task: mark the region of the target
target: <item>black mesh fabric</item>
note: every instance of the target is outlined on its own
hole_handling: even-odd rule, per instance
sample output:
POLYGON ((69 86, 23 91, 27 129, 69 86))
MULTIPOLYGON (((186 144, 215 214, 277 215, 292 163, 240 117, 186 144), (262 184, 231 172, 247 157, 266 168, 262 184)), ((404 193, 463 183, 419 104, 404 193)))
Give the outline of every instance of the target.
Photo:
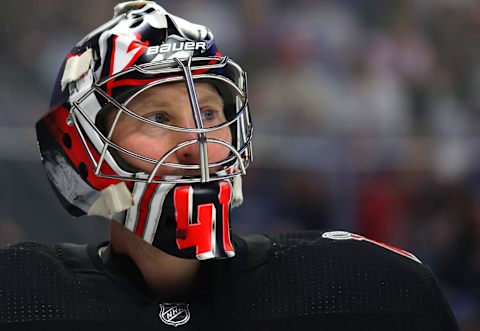
POLYGON ((121 317, 94 299, 81 287, 74 274, 69 271, 62 262, 62 251, 58 248, 36 243, 22 243, 0 250, 0 324, 46 321, 96 321, 121 320, 121 317))
POLYGON ((401 255, 369 242, 352 240, 334 240, 321 238, 321 232, 305 232, 272 236, 273 246, 272 257, 261 286, 252 300, 236 311, 236 315, 255 319, 278 318, 334 314, 353 314, 374 312, 417 313, 427 312, 434 304, 434 297, 431 272, 421 264, 401 255))
MULTIPOLYGON (((323 238, 320 231, 270 236, 271 241, 260 235, 252 237, 239 246, 238 257, 228 261, 228 268, 206 268, 205 276, 213 286, 189 298, 186 302, 190 304, 192 320, 176 329, 193 330, 339 330, 453 331, 458 329, 429 269, 422 264, 371 242, 352 240, 334 240, 323 238)), ((0 250, 0 330, 70 330, 168 330, 173 328, 159 319, 159 304, 164 302, 161 298, 139 299, 141 294, 128 277, 120 280, 119 276, 132 269, 106 268, 111 264, 122 260, 102 261, 97 253, 98 246, 91 246, 88 254, 86 245, 61 245, 51 246, 34 243, 23 243, 0 250)), ((211 267, 220 266, 213 261, 211 267)))

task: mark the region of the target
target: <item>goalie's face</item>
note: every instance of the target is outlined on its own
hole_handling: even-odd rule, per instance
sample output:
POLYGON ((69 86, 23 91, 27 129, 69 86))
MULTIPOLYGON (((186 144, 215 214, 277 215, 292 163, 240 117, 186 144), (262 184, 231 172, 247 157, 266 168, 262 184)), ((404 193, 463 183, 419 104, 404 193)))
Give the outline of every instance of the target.
MULTIPOLYGON (((140 120, 122 112, 115 123, 116 113, 113 112, 107 116, 107 127, 114 127, 111 138, 114 143, 125 149, 150 159, 159 160, 169 153, 164 163, 186 165, 199 165, 201 156, 199 139, 202 139, 198 133, 179 131, 157 126, 140 120), (195 143, 188 144, 170 153, 177 145, 190 141, 195 143)), ((127 103, 126 107, 138 115, 153 122, 168 125, 172 127, 193 129, 198 128, 198 123, 195 119, 187 88, 184 83, 170 83, 156 86, 148 89, 135 97, 127 103)), ((196 83, 195 86, 203 127, 208 128, 214 127, 226 122, 223 99, 214 87, 207 83, 196 83)), ((220 144, 210 142, 206 144, 209 164, 219 163, 229 157, 229 149, 220 144)), ((118 153, 122 163, 126 162, 129 166, 147 173, 151 173, 156 165, 123 153, 118 153)), ((198 169, 184 169, 163 165, 158 168, 156 175, 170 175, 191 176, 200 174, 198 169)), ((232 134, 228 126, 204 134, 206 138, 218 139, 228 143, 232 143, 232 134)), ((210 172, 218 171, 220 166, 210 167, 210 172)))

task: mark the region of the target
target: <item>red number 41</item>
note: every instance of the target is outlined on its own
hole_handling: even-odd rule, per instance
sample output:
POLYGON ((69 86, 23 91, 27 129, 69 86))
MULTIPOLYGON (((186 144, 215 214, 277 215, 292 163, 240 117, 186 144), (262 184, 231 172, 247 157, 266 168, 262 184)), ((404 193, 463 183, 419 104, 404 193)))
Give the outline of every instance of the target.
POLYGON ((218 201, 196 205, 194 200, 195 190, 192 186, 184 186, 176 188, 174 194, 174 203, 176 212, 177 232, 183 234, 177 237, 177 245, 179 249, 183 249, 192 247, 196 247, 196 255, 197 259, 202 260, 225 257, 232 257, 236 254, 231 241, 230 234, 229 214, 232 197, 232 185, 228 182, 220 182, 218 186, 218 201), (196 206, 197 219, 193 221, 194 210, 196 206))

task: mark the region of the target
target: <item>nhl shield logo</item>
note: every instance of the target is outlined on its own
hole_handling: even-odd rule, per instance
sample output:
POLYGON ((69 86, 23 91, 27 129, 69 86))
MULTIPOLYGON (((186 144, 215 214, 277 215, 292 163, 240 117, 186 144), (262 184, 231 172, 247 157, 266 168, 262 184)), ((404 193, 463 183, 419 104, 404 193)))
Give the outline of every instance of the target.
POLYGON ((160 309, 159 316, 162 321, 166 324, 176 327, 180 325, 186 324, 190 319, 189 304, 183 303, 161 303, 159 305, 160 309))

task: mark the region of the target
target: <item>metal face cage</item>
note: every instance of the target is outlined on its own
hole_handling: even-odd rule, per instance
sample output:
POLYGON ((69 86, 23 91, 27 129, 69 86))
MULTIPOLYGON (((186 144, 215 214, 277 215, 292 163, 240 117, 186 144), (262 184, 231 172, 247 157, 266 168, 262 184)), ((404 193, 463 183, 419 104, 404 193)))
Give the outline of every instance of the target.
POLYGON ((79 133, 83 144, 95 168, 95 174, 101 177, 131 181, 145 181, 149 183, 189 183, 206 182, 231 178, 245 173, 247 167, 252 160, 252 148, 251 143, 253 127, 248 108, 247 79, 246 73, 234 62, 225 57, 188 57, 136 65, 100 81, 96 83, 77 101, 73 101, 69 117, 70 125, 74 125, 79 133), (147 89, 174 82, 183 82, 186 86, 195 126, 189 128, 175 126, 151 120, 136 113, 128 108, 128 103, 147 89), (118 145, 112 141, 112 136, 119 119, 122 114, 160 129, 194 134, 197 138, 184 141, 170 148, 164 155, 157 159, 142 155, 118 145), (226 88, 231 92, 232 109, 224 122, 210 127, 204 123, 194 82, 205 80, 226 88), (132 90, 125 100, 113 97, 106 92, 106 85, 113 80, 120 80, 133 74, 148 77, 149 82, 132 90), (199 145, 199 164, 186 164, 166 162, 171 155, 190 145, 199 145), (127 169, 118 163, 118 154, 123 154, 153 165, 153 169, 149 173, 127 169), (108 106, 113 110, 115 115, 111 127, 105 131, 98 127, 99 114, 108 106), (209 144, 216 144, 228 150, 228 156, 221 161, 210 162, 208 152, 209 144), (198 172, 196 176, 177 176, 169 175, 161 176, 158 172, 161 166, 198 172), (229 127, 233 137, 230 142, 207 136, 208 134, 229 127), (108 164, 115 174, 106 173, 104 163, 108 164))

